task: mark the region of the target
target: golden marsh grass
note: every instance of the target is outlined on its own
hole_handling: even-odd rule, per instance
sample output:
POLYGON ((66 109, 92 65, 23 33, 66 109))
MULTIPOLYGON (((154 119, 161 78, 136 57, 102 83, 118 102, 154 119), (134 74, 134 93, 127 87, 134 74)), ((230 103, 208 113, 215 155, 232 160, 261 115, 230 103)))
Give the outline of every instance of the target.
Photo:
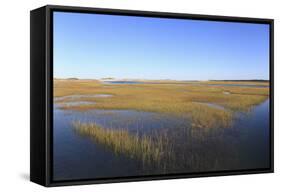
MULTIPOLYGON (((133 110, 150 112, 163 113, 176 116, 181 116, 190 118, 194 126, 201 127, 228 126, 232 123, 233 112, 238 111, 249 111, 252 107, 261 103, 267 99, 269 94, 269 88, 265 87, 247 87, 195 85, 182 82, 146 84, 103 84, 99 81, 95 80, 54 80, 54 97, 58 97, 72 95, 110 94, 112 97, 103 98, 91 97, 80 98, 80 100, 87 101, 92 101, 96 103, 92 105, 70 106, 63 106, 64 109, 80 110, 103 109, 108 109, 133 110), (198 103, 199 102, 217 104, 225 109, 219 109, 198 103), (226 92, 230 94, 223 94, 226 92)), ((59 102, 67 101, 67 99, 59 102)), ((229 82, 224 83, 228 84, 229 82)))
POLYGON ((94 123, 88 123, 74 122, 73 124, 75 129, 79 134, 89 136, 93 138, 96 142, 101 144, 107 147, 112 150, 116 154, 124 154, 129 157, 135 159, 141 160, 145 164, 149 164, 159 162, 168 156, 171 155, 171 151, 167 141, 167 137, 161 136, 156 137, 158 138, 153 138, 150 136, 144 136, 134 135, 130 134, 127 130, 123 129, 116 130, 112 129, 104 128, 94 123))

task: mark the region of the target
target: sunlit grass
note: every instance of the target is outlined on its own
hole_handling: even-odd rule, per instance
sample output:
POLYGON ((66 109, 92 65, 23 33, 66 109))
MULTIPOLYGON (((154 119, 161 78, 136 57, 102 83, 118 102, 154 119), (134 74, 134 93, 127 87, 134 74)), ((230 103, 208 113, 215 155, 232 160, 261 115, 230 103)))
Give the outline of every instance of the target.
POLYGON ((216 169, 217 164, 224 164, 224 161, 227 157, 232 162, 237 160, 232 150, 224 150, 229 148, 231 143, 225 142, 226 140, 221 138, 220 129, 203 129, 193 128, 189 130, 182 127, 178 129, 174 129, 167 132, 162 130, 153 134, 150 133, 146 135, 135 133, 131 133, 126 129, 119 128, 117 129, 107 127, 103 127, 94 123, 89 123, 73 122, 73 125, 76 132, 82 136, 88 137, 93 139, 93 141, 99 144, 112 152, 118 156, 125 156, 131 159, 139 161, 142 165, 144 170, 146 169, 150 171, 153 169, 166 173, 170 171, 182 171, 182 169, 188 168, 191 170, 205 170, 205 168, 212 169, 216 169), (200 146, 205 150, 193 150, 193 145, 200 146), (220 156, 216 156, 213 150, 219 151, 220 156), (208 130, 212 133, 213 137, 210 137, 208 130))
POLYGON ((200 83, 207 84, 231 84, 246 85, 256 85, 269 86, 269 81, 249 81, 251 80, 245 81, 220 81, 216 80, 218 81, 199 81, 200 83))
MULTIPOLYGON (((116 85, 112 84, 102 84, 101 82, 94 80, 54 80, 54 96, 57 97, 69 95, 109 94, 113 95, 113 97, 103 98, 93 98, 89 97, 79 99, 85 101, 93 101, 96 103, 92 105, 70 106, 62 106, 63 109, 83 110, 100 109, 108 109, 133 110, 151 112, 163 113, 176 116, 183 116, 191 119, 194 126, 199 127, 228 126, 231 124, 234 111, 248 111, 253 107, 261 103, 267 99, 269 94, 269 88, 265 87, 231 87, 223 86, 193 85, 181 82, 149 84, 120 84, 116 85), (211 107, 212 106, 203 105, 197 102, 216 104, 223 107, 224 110, 211 107), (223 94, 226 92, 230 94, 223 94)), ((235 82, 236 84, 240 84, 240 82, 235 82)), ((228 84, 229 82, 224 83, 228 84)))
POLYGON ((163 136, 158 136, 157 138, 153 138, 150 136, 145 136, 134 135, 130 134, 127 130, 123 129, 116 130, 112 129, 104 128, 94 123, 89 123, 85 124, 78 122, 73 123, 75 129, 79 134, 89 136, 93 138, 96 142, 102 145, 107 147, 111 150, 116 154, 124 154, 129 157, 135 159, 139 159, 145 164, 149 164, 159 162, 171 154, 170 148, 167 142, 167 138, 163 136))

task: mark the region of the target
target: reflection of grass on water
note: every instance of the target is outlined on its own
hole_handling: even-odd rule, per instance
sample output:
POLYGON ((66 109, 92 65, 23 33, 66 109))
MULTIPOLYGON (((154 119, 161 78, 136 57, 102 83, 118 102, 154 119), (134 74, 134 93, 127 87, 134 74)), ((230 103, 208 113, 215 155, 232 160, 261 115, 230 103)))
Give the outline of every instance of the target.
POLYGON ((167 150, 169 148, 167 144, 167 138, 163 136, 158 136, 157 138, 153 138, 150 136, 146 136, 134 135, 130 134, 127 130, 119 130, 107 129, 100 126, 94 123, 85 124, 78 122, 73 123, 75 129, 78 133, 82 135, 86 135, 91 137, 97 142, 109 148, 115 152, 115 154, 126 154, 129 158, 140 159, 145 164, 149 164, 161 161, 164 157, 171 155, 171 151, 167 150))

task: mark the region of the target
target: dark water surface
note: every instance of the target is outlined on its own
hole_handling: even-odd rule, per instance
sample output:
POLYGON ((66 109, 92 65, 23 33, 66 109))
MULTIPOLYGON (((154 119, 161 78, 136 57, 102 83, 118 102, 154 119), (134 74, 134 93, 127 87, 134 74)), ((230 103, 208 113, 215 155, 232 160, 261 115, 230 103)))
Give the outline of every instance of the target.
POLYGON ((265 168, 269 167, 269 99, 263 103, 253 108, 251 112, 247 113, 236 113, 234 120, 234 124, 228 128, 216 128, 208 130, 192 128, 188 119, 177 118, 165 115, 147 112, 140 112, 132 110, 103 110, 79 111, 63 110, 59 108, 59 105, 55 104, 54 109, 54 122, 53 139, 54 143, 53 154, 53 180, 91 179, 96 178, 115 177, 159 174, 163 174, 162 170, 152 169, 144 169, 142 162, 127 157, 122 155, 116 155, 109 149, 97 143, 89 137, 81 135, 74 131, 72 122, 76 121, 85 122, 93 122, 104 127, 115 129, 127 129, 130 133, 149 134, 160 132, 167 131, 169 136, 175 141, 176 151, 179 166, 168 169, 164 173, 175 173, 179 172, 183 173, 205 171, 242 169, 261 168, 265 168), (187 155, 183 156, 186 151, 187 155))

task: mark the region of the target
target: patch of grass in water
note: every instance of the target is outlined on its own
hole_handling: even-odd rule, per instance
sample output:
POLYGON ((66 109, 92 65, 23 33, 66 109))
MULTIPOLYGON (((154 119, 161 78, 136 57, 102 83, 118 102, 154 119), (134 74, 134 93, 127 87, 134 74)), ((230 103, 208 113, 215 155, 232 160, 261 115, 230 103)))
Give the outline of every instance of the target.
POLYGON ((203 129, 193 128, 189 131, 184 128, 179 128, 165 132, 164 130, 158 131, 150 135, 139 135, 138 133, 134 134, 125 129, 112 129, 103 127, 94 123, 89 123, 73 122, 74 128, 80 135, 92 138, 97 143, 105 147, 117 155, 124 155, 127 157, 140 162, 143 170, 148 170, 150 174, 152 169, 153 170, 160 174, 181 171, 186 169, 192 171, 211 169, 212 170, 216 168, 216 165, 224 166, 225 158, 229 158, 229 162, 233 163, 238 160, 235 158, 235 145, 233 145, 224 139, 224 135, 221 135, 223 129, 203 129), (194 148, 201 149, 199 150, 194 150, 194 148), (217 154, 221 154, 218 157, 217 154))
POLYGON ((224 127, 230 127, 232 124, 233 118, 233 114, 232 112, 214 108, 210 107, 206 107, 199 104, 198 105, 195 109, 195 106, 191 112, 190 111, 192 124, 193 127, 204 128, 224 127))
POLYGON ((96 142, 107 147, 112 150, 116 154, 124 154, 129 157, 135 159, 139 159, 145 164, 150 164, 160 162, 163 158, 171 155, 171 151, 167 141, 167 137, 161 136, 154 138, 145 135, 141 136, 137 134, 135 135, 130 134, 127 130, 123 129, 116 130, 112 129, 104 128, 100 126, 95 123, 90 123, 72 122, 75 129, 79 134, 89 136, 93 138, 96 142))

